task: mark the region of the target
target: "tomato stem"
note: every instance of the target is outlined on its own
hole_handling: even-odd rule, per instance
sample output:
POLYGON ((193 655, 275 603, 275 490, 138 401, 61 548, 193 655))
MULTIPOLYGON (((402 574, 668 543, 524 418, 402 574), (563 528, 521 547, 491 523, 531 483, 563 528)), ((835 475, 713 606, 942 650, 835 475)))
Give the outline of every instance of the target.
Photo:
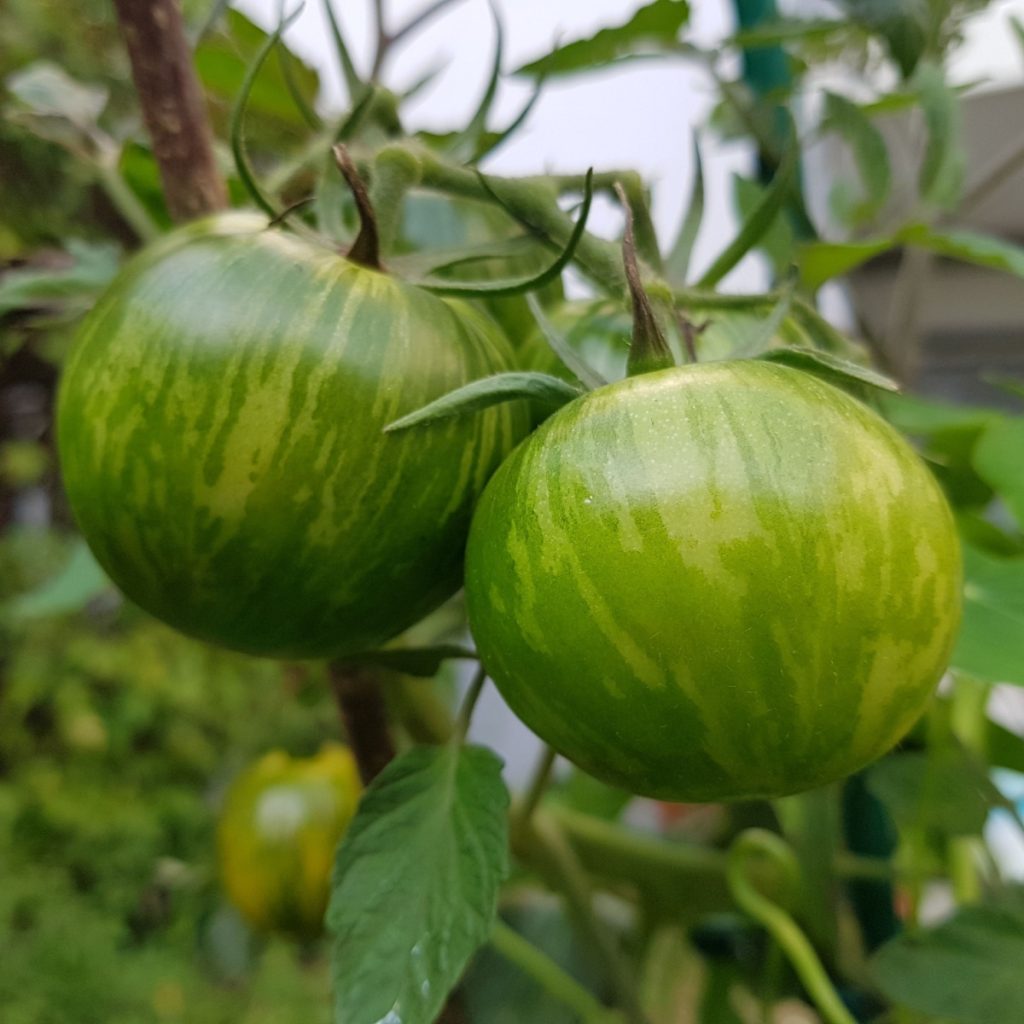
POLYGON ((363 784, 368 786, 395 756, 395 749, 389 727, 386 705, 378 674, 365 666, 341 662, 331 662, 328 666, 328 678, 340 712, 349 744, 354 755, 363 784))
POLYGON ((551 746, 545 746, 535 768, 519 811, 520 819, 524 824, 528 822, 534 811, 539 804, 550 782, 554 765, 557 758, 557 752, 551 746))
POLYGON ((473 712, 481 694, 487 679, 486 669, 481 665, 475 674, 468 689, 459 712, 453 737, 458 742, 464 742, 467 735, 473 712))
POLYGON ((349 260, 375 270, 383 270, 380 260, 380 243, 376 215, 365 184, 359 174, 346 147, 340 143, 333 146, 332 150, 337 166, 350 190, 355 202, 360 223, 360 228, 356 238, 346 255, 349 260))
POLYGON ((491 946, 503 957, 531 977, 551 996, 575 1012, 584 1024, 614 1024, 623 1020, 620 1014, 603 1006, 590 991, 582 986, 557 963, 511 928, 499 920, 495 924, 491 939, 491 946))
POLYGON ((643 287, 637 258, 633 211, 625 190, 620 183, 616 183, 615 190, 625 215, 625 228, 622 246, 622 259, 633 308, 633 331, 628 364, 628 375, 632 375, 668 368, 676 363, 659 324, 651 302, 643 287))

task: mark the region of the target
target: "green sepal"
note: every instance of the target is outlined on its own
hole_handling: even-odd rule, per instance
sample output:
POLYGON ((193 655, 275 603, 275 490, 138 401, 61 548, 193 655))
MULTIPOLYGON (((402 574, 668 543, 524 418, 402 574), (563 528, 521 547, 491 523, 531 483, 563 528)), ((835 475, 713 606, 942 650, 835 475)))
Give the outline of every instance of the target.
MULTIPOLYGON (((440 295, 471 298, 513 296, 540 289, 557 278, 570 262, 584 233, 593 198, 593 168, 587 171, 584 182, 584 195, 577 221, 565 246, 554 262, 538 274, 520 278, 473 282, 458 282, 428 277, 414 282, 420 286, 440 295)), ((481 182, 487 187, 486 177, 480 175, 481 182)), ((500 202, 500 197, 494 196, 500 202)))
POLYGON ((604 386, 609 382, 605 379, 574 351, 562 335, 555 329, 535 296, 531 294, 526 297, 527 304, 544 338, 555 355, 571 374, 577 378, 584 387, 591 390, 604 386))
POLYGON ((900 392, 900 386, 890 378, 869 367, 862 366, 818 349, 792 347, 771 350, 760 355, 759 359, 778 363, 810 373, 842 388, 849 389, 850 385, 871 387, 889 392, 900 392))
POLYGON ((556 377, 538 372, 507 372, 481 379, 459 388, 388 425, 383 432, 392 433, 478 411, 508 401, 527 400, 556 409, 581 396, 584 391, 556 377))

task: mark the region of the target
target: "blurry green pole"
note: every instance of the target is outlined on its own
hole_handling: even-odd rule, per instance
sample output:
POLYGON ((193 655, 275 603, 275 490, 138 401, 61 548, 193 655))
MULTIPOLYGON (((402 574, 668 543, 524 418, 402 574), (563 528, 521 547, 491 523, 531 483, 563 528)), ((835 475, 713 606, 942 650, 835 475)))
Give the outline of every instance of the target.
MULTIPOLYGON (((745 49, 743 53, 743 78, 750 90, 760 99, 783 93, 792 80, 785 51, 777 45, 745 49)), ((779 154, 786 140, 787 122, 787 111, 783 104, 776 104, 774 112, 774 152, 759 151, 759 177, 766 183, 771 180, 777 167, 779 154)), ((776 0, 734 0, 738 25, 741 30, 751 29, 765 22, 777 20, 776 0)))
MULTIPOLYGON (((772 112, 770 149, 760 144, 758 148, 758 175, 761 183, 767 185, 773 178, 783 151, 789 143, 792 117, 784 99, 793 81, 787 54, 779 44, 769 46, 745 48, 743 52, 743 81, 756 99, 770 104, 772 112)), ((755 28, 761 24, 778 20, 778 14, 774 0, 733 0, 738 26, 741 31, 755 28)), ((802 173, 798 170, 797 183, 786 206, 787 217, 797 238, 803 240, 813 240, 817 234, 807 214, 803 197, 802 173)))

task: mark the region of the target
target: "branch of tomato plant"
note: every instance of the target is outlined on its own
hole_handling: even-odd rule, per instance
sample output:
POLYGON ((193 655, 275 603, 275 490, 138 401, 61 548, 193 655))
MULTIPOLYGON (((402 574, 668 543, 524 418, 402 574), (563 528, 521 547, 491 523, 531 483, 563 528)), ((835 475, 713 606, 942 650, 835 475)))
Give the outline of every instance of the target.
POLYGON ((125 181, 118 168, 118 152, 115 150, 103 151, 92 161, 98 180, 106 195, 122 218, 143 243, 151 241, 159 235, 159 228, 150 216, 145 207, 125 181))
POLYGON ((602 1005, 590 991, 582 986, 560 966, 544 953, 500 920, 495 923, 491 938, 491 945, 502 956, 536 981, 546 993, 576 1013, 583 1024, 622 1024, 623 1018, 621 1014, 602 1005))
POLYGON ((550 783, 555 762, 557 758, 557 753, 550 745, 545 745, 537 762, 521 803, 518 808, 519 817, 522 824, 527 825, 550 783))
POLYGON ((375 54, 370 74, 370 81, 378 81, 388 56, 395 45, 422 27, 430 20, 447 8, 461 0, 435 0, 412 17, 398 29, 390 33, 385 29, 384 0, 374 0, 374 9, 376 40, 375 54))
POLYGON ((486 669, 481 665, 476 671, 461 705, 455 724, 452 737, 459 742, 464 742, 468 732, 472 716, 487 680, 486 669))
POLYGON ((337 661, 328 663, 327 670, 330 685, 341 715, 346 735, 354 756, 364 785, 368 785, 396 755, 390 731, 387 709, 379 673, 366 666, 337 661))
POLYGON ((160 173, 169 211, 173 220, 182 221, 223 209, 228 205, 226 185, 216 165, 213 148, 213 136, 184 27, 180 4, 173 0, 115 0, 115 7, 130 59, 133 80, 160 173))
POLYGON ((526 821, 516 809, 512 811, 510 823, 510 839, 513 850, 521 861, 535 871, 557 892, 563 896, 570 917, 602 963, 616 996, 616 1001, 622 1008, 630 1024, 649 1024, 641 1003, 635 979, 615 937, 596 913, 593 904, 594 895, 587 874, 554 817, 536 813, 526 821))

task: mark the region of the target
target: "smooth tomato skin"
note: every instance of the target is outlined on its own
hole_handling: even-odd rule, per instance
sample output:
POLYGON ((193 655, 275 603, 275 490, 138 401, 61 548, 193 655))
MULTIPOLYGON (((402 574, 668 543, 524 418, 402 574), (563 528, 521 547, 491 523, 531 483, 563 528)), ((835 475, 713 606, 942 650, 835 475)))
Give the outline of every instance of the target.
POLYGON ((328 743, 314 758, 292 759, 281 750, 270 752, 240 775, 229 790, 218 826, 217 841, 221 880, 227 896, 252 928, 261 932, 278 932, 309 941, 321 934, 335 850, 356 811, 361 788, 355 761, 347 748, 328 743))
POLYGON ((409 627, 458 590, 471 511, 488 478, 527 427, 525 408, 509 406, 403 433, 383 434, 386 424, 467 382, 510 368, 511 353, 496 327, 464 303, 445 300, 276 229, 254 216, 233 214, 188 226, 147 249, 128 265, 85 321, 62 379, 58 415, 58 440, 65 485, 78 525, 100 563, 131 600, 183 632, 248 653, 291 658, 341 656, 374 647, 409 627))
POLYGON ((776 364, 744 361, 704 364, 643 375, 598 390, 562 408, 514 452, 491 481, 477 510, 468 544, 466 591, 470 624, 483 661, 510 706, 537 734, 592 775, 641 795, 692 802, 771 797, 805 790, 845 776, 883 754, 905 734, 925 707, 951 653, 961 611, 961 558, 951 513, 930 473, 905 441, 873 411, 814 377, 776 364))

